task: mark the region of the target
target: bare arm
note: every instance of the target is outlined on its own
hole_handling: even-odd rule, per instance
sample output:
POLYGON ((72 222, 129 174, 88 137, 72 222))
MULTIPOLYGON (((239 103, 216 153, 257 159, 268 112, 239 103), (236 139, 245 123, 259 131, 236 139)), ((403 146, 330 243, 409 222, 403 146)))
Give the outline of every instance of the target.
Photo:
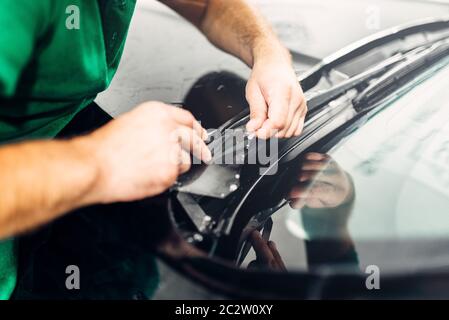
POLYGON ((286 138, 299 135, 302 130, 307 109, 306 102, 292 65, 291 54, 281 43, 269 25, 261 15, 244 0, 160 0, 198 27, 215 46, 239 58, 249 66, 253 71, 246 88, 246 97, 249 103, 251 112, 251 120, 247 126, 247 130, 256 132, 259 137, 263 138, 275 135, 279 137, 286 138))
POLYGON ((0 148, 0 179, 2 186, 0 197, 0 238, 7 237, 52 220, 62 213, 90 203, 90 196, 97 178, 98 171, 85 139, 75 139, 66 141, 41 141, 12 145, 0 148))
POLYGON ((205 34, 209 41, 221 49, 238 57, 250 67, 253 65, 254 57, 263 52, 261 51, 272 51, 280 49, 288 57, 288 51, 283 48, 270 26, 261 15, 244 1, 239 0, 159 0, 177 12, 200 29, 205 34))
POLYGON ((290 61, 291 58, 289 53, 280 42, 270 26, 261 14, 243 0, 210 0, 206 13, 200 25, 200 29, 214 45, 238 57, 249 66, 253 67, 256 60, 267 54, 279 55, 290 61))

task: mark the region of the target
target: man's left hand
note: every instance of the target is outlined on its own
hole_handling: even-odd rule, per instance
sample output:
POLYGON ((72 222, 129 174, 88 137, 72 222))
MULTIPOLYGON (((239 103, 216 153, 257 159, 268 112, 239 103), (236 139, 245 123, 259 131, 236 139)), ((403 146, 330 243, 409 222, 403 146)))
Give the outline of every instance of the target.
POLYGON ((251 132, 255 132, 259 138, 268 138, 275 135, 278 138, 289 138, 293 136, 297 136, 302 132, 307 109, 306 100, 292 65, 290 55, 284 47, 277 50, 272 48, 255 57, 251 76, 247 84, 246 91, 246 97, 250 106, 251 116, 250 122, 247 125, 247 130, 251 132))

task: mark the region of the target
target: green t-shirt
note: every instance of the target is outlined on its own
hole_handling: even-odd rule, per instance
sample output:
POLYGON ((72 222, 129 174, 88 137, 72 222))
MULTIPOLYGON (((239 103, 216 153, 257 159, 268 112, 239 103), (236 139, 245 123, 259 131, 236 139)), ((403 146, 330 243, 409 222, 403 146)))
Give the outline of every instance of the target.
MULTIPOLYGON (((123 48, 136 0, 0 0, 0 144, 25 139, 52 138, 84 107, 93 101, 97 94, 107 88, 116 72, 123 48)), ((15 285, 16 279, 16 263, 13 240, 4 240, 0 245, 0 299, 8 299, 15 285)))

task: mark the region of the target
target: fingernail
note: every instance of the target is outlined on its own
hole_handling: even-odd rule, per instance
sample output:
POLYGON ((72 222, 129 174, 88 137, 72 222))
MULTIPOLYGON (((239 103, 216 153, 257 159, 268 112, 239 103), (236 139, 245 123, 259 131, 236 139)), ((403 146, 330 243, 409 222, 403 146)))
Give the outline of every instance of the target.
POLYGON ((212 160, 212 155, 210 150, 208 149, 207 148, 206 154, 204 156, 204 160, 207 164, 208 163, 212 160))
POLYGON ((267 129, 259 129, 259 131, 258 129, 256 133, 258 137, 259 138, 265 140, 268 138, 268 134, 266 130, 267 129))
POLYGON ((255 128, 254 127, 254 121, 252 120, 248 122, 246 126, 246 129, 250 132, 254 132, 255 128))
POLYGON ((280 132, 279 132, 275 134, 275 137, 279 139, 284 137, 283 136, 280 132))

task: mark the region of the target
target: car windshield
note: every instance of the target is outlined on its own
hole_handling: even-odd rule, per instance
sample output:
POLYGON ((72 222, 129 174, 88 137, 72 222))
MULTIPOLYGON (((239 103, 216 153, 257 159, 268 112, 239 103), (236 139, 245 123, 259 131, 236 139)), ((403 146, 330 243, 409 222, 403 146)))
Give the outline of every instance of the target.
MULTIPOLYGON (((274 242, 287 270, 304 270, 316 267, 346 267, 361 269, 369 265, 374 265, 390 270, 436 266, 449 263, 449 118, 449 68, 445 67, 400 97, 388 102, 388 107, 372 116, 369 121, 330 149, 319 143, 306 153, 280 167, 280 174, 275 177, 269 177, 257 187, 249 198, 242 211, 260 208, 259 221, 264 213, 274 221, 267 233, 270 240, 274 242), (273 207, 270 213, 266 207, 273 207)), ((244 249, 240 252, 242 267, 247 267, 257 256, 252 246, 246 253, 244 249)))

